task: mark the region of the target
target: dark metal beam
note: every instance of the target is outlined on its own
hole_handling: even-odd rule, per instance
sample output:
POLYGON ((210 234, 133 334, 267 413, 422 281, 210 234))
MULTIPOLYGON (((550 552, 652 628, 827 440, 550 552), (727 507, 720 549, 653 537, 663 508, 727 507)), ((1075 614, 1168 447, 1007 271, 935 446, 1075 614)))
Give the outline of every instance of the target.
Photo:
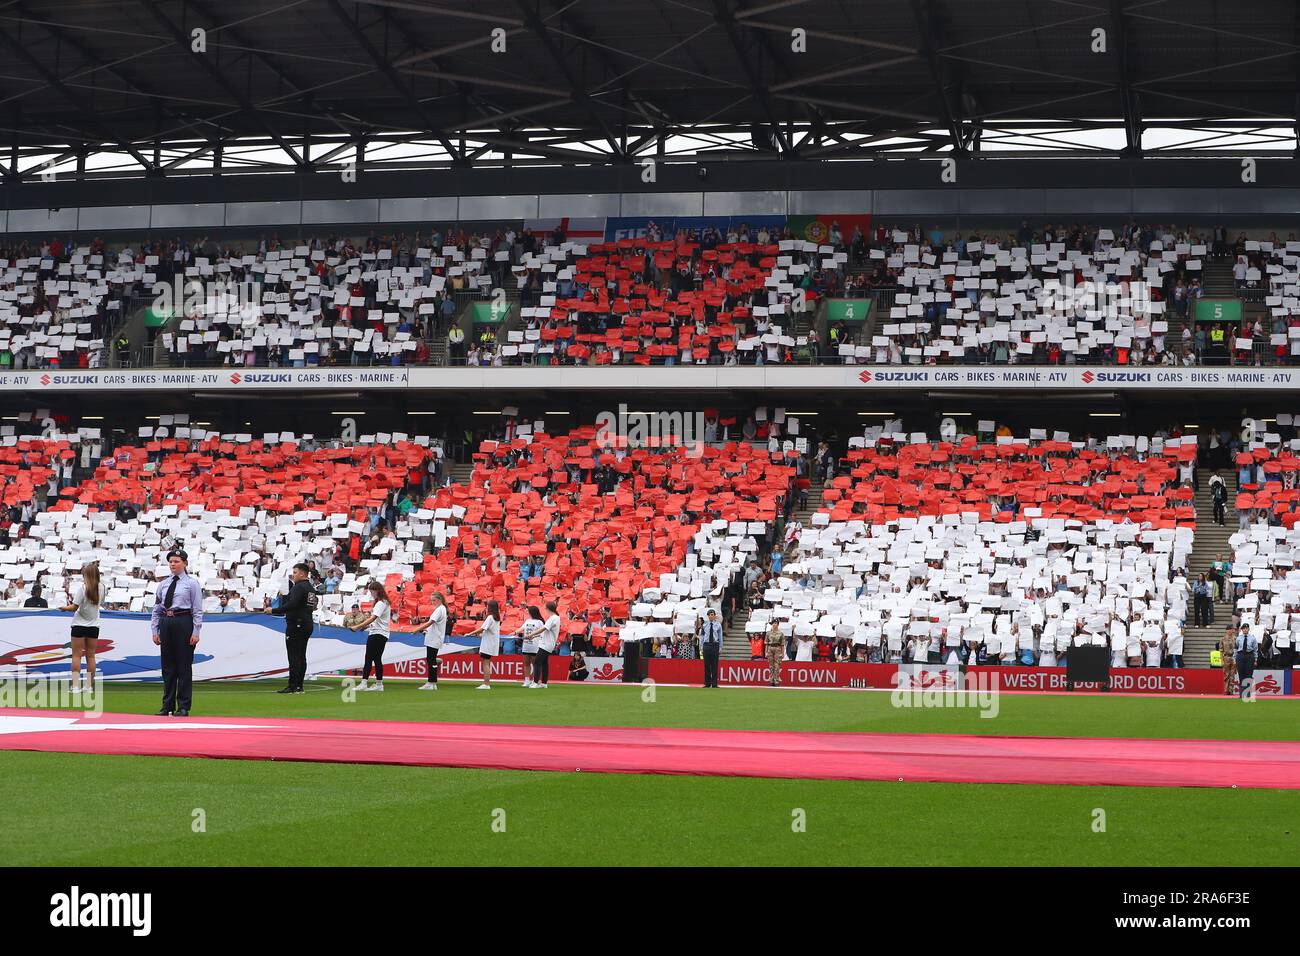
MULTIPOLYGON (((1296 139, 1296 143, 1293 155, 1300 159, 1300 57, 1296 62, 1296 67, 1294 83, 1295 95, 1295 103, 1292 118, 1292 132, 1296 139)), ((1300 8, 1292 6, 1293 18, 1293 37, 1297 44, 1300 44, 1300 8)))
POLYGON ((1133 88, 1133 71, 1125 13, 1125 0, 1111 0, 1111 17, 1115 54, 1117 59, 1121 102, 1121 115, 1124 121, 1126 142, 1125 151, 1131 154, 1141 153, 1142 129, 1136 94, 1133 88))
POLYGON ((135 146, 118 136, 97 118, 93 104, 83 99, 80 94, 68 86, 22 43, 4 31, 0 31, 0 42, 11 49, 15 56, 37 72, 44 81, 78 109, 87 128, 92 129, 103 141, 116 145, 130 155, 148 172, 154 167, 135 146))
POLYGON ((137 0, 166 32, 189 53, 191 57, 240 108, 243 112, 247 113, 298 166, 304 166, 303 161, 276 129, 255 109, 247 97, 240 93, 208 55, 194 51, 191 44, 191 37, 172 21, 155 0, 137 0))
POLYGON ((454 0, 450 0, 451 5, 443 6, 433 6, 427 3, 404 0, 354 0, 360 4, 399 9, 431 15, 470 19, 490 23, 497 26, 505 25, 518 27, 523 25, 520 21, 496 14, 456 8, 454 0))
POLYGON ((938 53, 943 46, 931 0, 911 0, 911 6, 922 41, 921 48, 922 55, 928 64, 939 102, 942 117, 951 137, 953 150, 963 154, 966 149, 957 115, 949 99, 945 70, 945 66, 938 53))
MULTIPOLYGON (((629 115, 638 116, 653 127, 674 122, 671 114, 646 98, 644 92, 633 90, 626 79, 648 65, 660 61, 670 53, 688 43, 689 39, 676 41, 652 59, 646 60, 592 39, 590 32, 572 10, 581 0, 548 0, 555 11, 544 19, 548 24, 553 17, 564 15, 566 19, 561 26, 552 28, 554 32, 578 42, 593 54, 610 76, 586 92, 594 99, 608 92, 616 93, 620 102, 606 104, 629 115), (635 66, 627 66, 628 60, 641 60, 635 66)), ((624 134, 620 139, 625 157, 634 153, 627 145, 624 134)), ((701 32, 712 28, 709 23, 701 32)), ((628 126, 625 117, 622 125, 628 126)))
POLYGON ((778 93, 774 98, 840 110, 855 114, 860 114, 897 117, 914 122, 935 124, 939 121, 931 117, 887 107, 879 107, 872 105, 796 94, 778 93))
MULTIPOLYGON (((859 37, 811 28, 804 28, 808 37, 887 51, 914 56, 921 55, 915 47, 869 38, 859 37)), ((792 27, 786 24, 755 20, 746 18, 742 21, 745 27, 790 35, 792 27)), ((736 14, 739 19, 742 14, 752 11, 740 11, 736 14)))
POLYGON ((453 143, 444 129, 425 109, 408 85, 403 82, 391 64, 371 42, 362 29, 358 20, 350 16, 340 0, 325 0, 338 20, 350 28, 352 36, 392 87, 406 102, 425 126, 425 130, 434 136, 453 159, 463 161, 463 155, 453 143))
MULTIPOLYGON (((23 18, 39 25, 59 43, 70 47, 88 64, 116 79, 135 94, 149 98, 161 112, 173 121, 202 135, 208 135, 208 131, 201 128, 201 124, 185 118, 174 110, 167 107, 164 103, 173 98, 168 94, 145 88, 115 64, 106 63, 80 40, 73 36, 64 24, 47 19, 37 20, 25 3, 18 2, 11 8, 23 18)), ((161 168, 155 163, 155 169, 161 168)))
MULTIPOLYGON (((278 64, 266 53, 261 50, 237 27, 221 25, 215 13, 201 0, 187 0, 188 7, 194 10, 215 26, 211 29, 218 31, 221 35, 230 37, 234 44, 220 44, 239 48, 255 57, 260 63, 274 74, 295 93, 305 93, 307 85, 298 81, 284 68, 278 64)), ((325 116, 343 132, 350 134, 356 132, 338 118, 330 107, 317 105, 318 114, 325 116)))
POLYGON ((623 146, 596 109, 595 101, 589 96, 584 81, 573 72, 568 61, 551 36, 545 23, 529 0, 516 0, 525 24, 541 43, 548 56, 558 69, 571 89, 574 102, 582 105, 601 130, 614 155, 624 157, 623 146))
POLYGON ((773 1, 757 7, 737 11, 737 19, 747 19, 756 15, 773 11, 793 6, 797 6, 809 2, 809 0, 771 0, 773 1))
POLYGON ((759 74, 744 47, 737 24, 736 14, 729 8, 727 0, 713 0, 715 20, 721 25, 739 62, 748 80, 752 96, 758 103, 778 142, 782 153, 788 155, 793 155, 794 151, 790 139, 776 116, 772 98, 769 94, 767 84, 759 74))
POLYGON ((910 56, 903 56, 847 67, 840 68, 814 75, 801 77, 788 81, 768 86, 771 92, 784 91, 844 77, 886 68, 910 61, 914 58, 910 56))

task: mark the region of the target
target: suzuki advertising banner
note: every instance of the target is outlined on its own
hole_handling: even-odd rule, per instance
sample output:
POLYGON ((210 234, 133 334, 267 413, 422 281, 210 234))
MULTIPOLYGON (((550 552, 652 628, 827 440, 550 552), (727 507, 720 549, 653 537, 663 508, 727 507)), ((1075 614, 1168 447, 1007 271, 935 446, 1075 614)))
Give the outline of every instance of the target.
MULTIPOLYGON (((1001 366, 941 366, 865 365, 848 363, 813 366, 709 366, 507 367, 271 368, 40 370, 0 371, 0 391, 51 392, 201 391, 286 393, 327 389, 445 391, 560 388, 582 390, 683 388, 732 392, 744 388, 897 392, 953 387, 994 392, 1035 391, 1121 392, 1142 391, 1232 392, 1245 387, 1263 390, 1300 391, 1300 367, 1245 367, 1001 366)), ((857 300, 854 309, 867 309, 867 300, 857 300)))

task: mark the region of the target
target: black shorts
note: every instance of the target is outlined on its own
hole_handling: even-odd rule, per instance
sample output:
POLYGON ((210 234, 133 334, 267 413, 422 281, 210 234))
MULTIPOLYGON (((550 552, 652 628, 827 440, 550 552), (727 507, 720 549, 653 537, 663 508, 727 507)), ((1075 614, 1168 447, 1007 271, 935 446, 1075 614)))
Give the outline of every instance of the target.
POLYGON ((99 626, 93 626, 73 625, 71 629, 71 638, 98 639, 100 630, 99 626))

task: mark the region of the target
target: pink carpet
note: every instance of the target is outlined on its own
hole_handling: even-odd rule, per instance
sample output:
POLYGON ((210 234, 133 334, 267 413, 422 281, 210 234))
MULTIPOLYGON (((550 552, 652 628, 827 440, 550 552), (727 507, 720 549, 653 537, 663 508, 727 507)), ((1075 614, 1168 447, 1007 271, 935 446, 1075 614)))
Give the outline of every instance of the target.
POLYGON ((1300 789, 1300 742, 1004 737, 968 735, 869 734, 494 725, 447 723, 215 717, 168 718, 110 713, 94 719, 78 712, 0 710, 0 750, 361 763, 525 770, 682 774, 789 778, 1038 784, 1271 788, 1300 789))

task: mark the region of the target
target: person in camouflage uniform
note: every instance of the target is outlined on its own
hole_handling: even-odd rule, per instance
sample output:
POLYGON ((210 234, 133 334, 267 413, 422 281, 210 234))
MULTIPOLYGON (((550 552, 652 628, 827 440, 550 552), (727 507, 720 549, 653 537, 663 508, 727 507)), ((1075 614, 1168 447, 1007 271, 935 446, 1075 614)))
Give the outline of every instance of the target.
POLYGON ((1232 696, 1238 692, 1237 683, 1237 670, 1235 658, 1236 639, 1238 634, 1238 629, 1233 626, 1228 626, 1218 648, 1220 652, 1225 695, 1232 696))
POLYGON ((769 682, 771 686, 780 686, 780 667, 784 654, 785 637, 781 632, 779 622, 774 620, 766 634, 765 643, 766 656, 769 663, 769 682))

